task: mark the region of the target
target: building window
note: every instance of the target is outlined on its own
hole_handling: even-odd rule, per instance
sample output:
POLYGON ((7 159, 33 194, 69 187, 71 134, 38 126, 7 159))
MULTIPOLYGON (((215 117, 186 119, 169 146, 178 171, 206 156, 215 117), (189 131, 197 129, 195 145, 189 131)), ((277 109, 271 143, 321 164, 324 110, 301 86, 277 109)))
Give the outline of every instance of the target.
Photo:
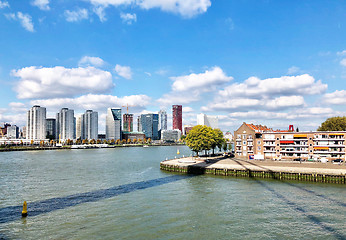
POLYGON ((279 146, 279 144, 276 145, 279 146))
POLYGON ((246 141, 243 141, 243 145, 246 145, 246 141))
POLYGON ((276 140, 279 140, 279 138, 276 138, 276 140))
POLYGON ((261 143, 261 141, 258 141, 257 144, 260 145, 261 143))
POLYGON ((311 141, 312 139, 310 136, 309 140, 311 141))
POLYGON ((310 154, 312 151, 313 150, 310 150, 310 154))
POLYGON ((258 151, 262 150, 261 149, 261 146, 258 146, 258 151))
POLYGON ((312 144, 309 144, 309 146, 312 146, 312 144))

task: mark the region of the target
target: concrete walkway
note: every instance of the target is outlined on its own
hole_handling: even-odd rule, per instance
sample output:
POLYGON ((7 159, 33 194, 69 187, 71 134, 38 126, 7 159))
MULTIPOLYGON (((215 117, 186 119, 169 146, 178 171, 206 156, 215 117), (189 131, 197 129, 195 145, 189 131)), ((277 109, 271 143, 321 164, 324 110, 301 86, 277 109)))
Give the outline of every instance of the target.
POLYGON ((161 164, 182 167, 192 166, 204 168, 209 169, 222 169, 245 170, 255 171, 274 172, 297 173, 319 174, 334 175, 346 175, 346 167, 345 163, 341 164, 324 163, 316 162, 304 162, 274 161, 244 160, 236 158, 227 158, 211 157, 205 158, 187 157, 183 158, 163 161, 161 164))

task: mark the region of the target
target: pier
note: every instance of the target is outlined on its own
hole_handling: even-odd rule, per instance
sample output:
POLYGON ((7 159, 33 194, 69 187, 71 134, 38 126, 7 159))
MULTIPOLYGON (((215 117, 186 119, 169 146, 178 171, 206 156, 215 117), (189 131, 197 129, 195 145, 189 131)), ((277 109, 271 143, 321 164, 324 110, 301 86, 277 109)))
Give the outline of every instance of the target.
POLYGON ((280 180, 288 180, 307 181, 325 183, 331 183, 346 184, 346 166, 344 163, 339 165, 330 163, 310 162, 272 161, 243 160, 235 158, 213 157, 203 158, 191 157, 186 157, 177 159, 167 160, 160 163, 160 169, 165 171, 189 174, 206 174, 236 177, 259 178, 264 178, 280 180))

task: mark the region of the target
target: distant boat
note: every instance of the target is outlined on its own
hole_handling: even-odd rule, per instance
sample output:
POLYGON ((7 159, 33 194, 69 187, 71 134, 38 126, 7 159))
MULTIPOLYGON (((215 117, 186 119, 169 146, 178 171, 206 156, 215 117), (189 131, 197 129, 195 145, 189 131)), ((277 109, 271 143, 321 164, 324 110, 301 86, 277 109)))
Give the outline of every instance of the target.
POLYGON ((143 147, 147 147, 146 148, 150 146, 146 145, 143 145, 143 147))

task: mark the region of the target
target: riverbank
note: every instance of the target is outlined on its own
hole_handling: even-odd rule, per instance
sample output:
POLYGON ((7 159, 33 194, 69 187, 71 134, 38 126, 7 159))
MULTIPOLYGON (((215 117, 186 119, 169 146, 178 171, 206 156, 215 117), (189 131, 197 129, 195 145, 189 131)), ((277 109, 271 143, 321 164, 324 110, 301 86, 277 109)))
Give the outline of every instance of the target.
POLYGON ((207 174, 238 177, 261 178, 268 178, 280 180, 287 180, 310 181, 314 182, 337 183, 346 184, 346 165, 344 164, 338 165, 330 163, 310 162, 291 162, 287 161, 283 162, 279 161, 261 161, 251 160, 251 161, 234 158, 213 157, 204 158, 189 157, 164 161, 160 163, 160 169, 165 171, 196 174, 207 174))
POLYGON ((0 147, 0 152, 19 151, 29 151, 50 150, 69 150, 74 149, 72 150, 83 149, 108 148, 131 147, 142 147, 146 146, 150 147, 161 146, 186 146, 183 144, 169 144, 164 143, 160 144, 123 144, 115 145, 97 146, 97 144, 91 145, 78 145, 77 144, 78 148, 73 148, 74 145, 66 145, 61 147, 51 146, 53 147, 29 146, 16 146, 4 147, 0 147))

